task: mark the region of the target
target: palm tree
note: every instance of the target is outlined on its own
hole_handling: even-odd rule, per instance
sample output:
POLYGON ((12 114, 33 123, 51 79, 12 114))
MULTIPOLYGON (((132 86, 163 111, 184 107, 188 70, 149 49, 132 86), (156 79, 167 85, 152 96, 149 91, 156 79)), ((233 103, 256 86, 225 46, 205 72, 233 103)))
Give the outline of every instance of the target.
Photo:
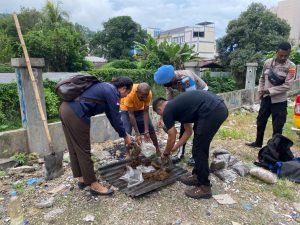
POLYGON ((156 54, 158 49, 157 43, 156 39, 151 36, 152 35, 147 34, 147 40, 146 38, 145 43, 136 42, 136 41, 134 42, 135 46, 135 48, 140 52, 137 54, 141 56, 141 59, 147 59, 150 53, 153 52, 156 54))
POLYGON ((140 42, 135 42, 135 48, 139 50, 140 51, 139 55, 143 58, 141 59, 147 59, 151 52, 157 55, 161 64, 169 64, 173 65, 176 69, 184 69, 184 63, 198 58, 196 53, 193 50, 194 46, 190 47, 187 44, 181 45, 174 43, 169 43, 166 41, 162 42, 159 44, 157 44, 157 40, 148 34, 147 37, 145 44, 139 43, 140 42))
POLYGON ((55 27, 60 24, 63 23, 67 22, 67 21, 69 17, 67 12, 61 10, 61 6, 62 2, 60 1, 59 0, 55 6, 50 0, 48 0, 46 5, 43 10, 44 18, 44 25, 45 23, 46 27, 51 28, 55 27))
POLYGON ((165 41, 158 46, 160 59, 162 59, 162 64, 169 64, 173 65, 176 69, 184 69, 184 63, 193 60, 197 59, 197 53, 194 52, 193 49, 194 46, 190 47, 187 44, 181 45, 174 43, 169 43, 165 41))

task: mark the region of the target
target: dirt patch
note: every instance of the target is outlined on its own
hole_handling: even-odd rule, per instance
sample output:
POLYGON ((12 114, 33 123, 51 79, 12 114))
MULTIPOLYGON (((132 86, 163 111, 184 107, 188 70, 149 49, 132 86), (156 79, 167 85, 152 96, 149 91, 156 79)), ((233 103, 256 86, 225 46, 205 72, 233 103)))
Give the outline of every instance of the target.
MULTIPOLYGON (((41 170, 30 174, 22 174, 11 176, 1 176, 0 181, 0 224, 9 224, 7 213, 8 194, 14 185, 18 191, 23 203, 25 218, 32 224, 133 224, 153 224, 157 225, 186 224, 230 224, 238 223, 243 224, 300 224, 299 215, 293 203, 300 203, 300 191, 299 184, 283 181, 273 185, 266 184, 250 176, 238 177, 234 182, 228 183, 223 182, 215 176, 211 175, 212 188, 213 194, 228 194, 238 203, 230 205, 220 205, 212 198, 208 200, 194 200, 184 196, 185 185, 179 182, 173 184, 138 198, 131 198, 118 191, 113 197, 103 197, 95 198, 91 197, 88 190, 80 191, 77 186, 76 180, 73 179, 69 164, 66 159, 64 170, 64 176, 49 182, 44 181, 28 186, 24 183, 30 178, 42 176, 41 170), (54 195, 53 207, 38 209, 35 204, 54 195), (54 194, 49 194, 49 191, 61 186, 61 190, 54 194), (93 221, 85 221, 88 215, 94 215, 93 221)), ((255 136, 255 118, 257 114, 244 111, 239 111, 231 114, 229 118, 218 133, 212 144, 210 154, 214 149, 221 148, 227 149, 232 155, 246 163, 250 167, 252 167, 258 151, 245 146, 245 141, 253 141, 255 136)), ((124 157, 122 144, 118 141, 111 141, 93 146, 93 157, 96 169, 100 166, 124 157)), ((293 116, 289 114, 286 129, 284 133, 294 141, 293 151, 296 155, 300 155, 298 137, 289 131, 293 116)), ((190 171, 191 167, 187 166, 186 162, 190 155, 191 142, 187 146, 187 153, 184 160, 179 164, 190 171)), ((160 133, 161 146, 165 144, 166 137, 164 133, 160 133)), ((270 121, 266 133, 266 141, 271 135, 270 121)))

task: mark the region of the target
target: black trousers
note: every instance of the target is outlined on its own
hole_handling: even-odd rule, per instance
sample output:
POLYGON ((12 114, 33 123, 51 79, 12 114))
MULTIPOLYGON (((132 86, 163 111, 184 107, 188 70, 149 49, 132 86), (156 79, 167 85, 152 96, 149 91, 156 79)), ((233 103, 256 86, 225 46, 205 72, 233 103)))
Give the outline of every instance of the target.
POLYGON ((228 116, 228 109, 222 101, 216 108, 208 117, 204 118, 200 118, 194 125, 194 137, 193 141, 192 154, 195 161, 195 165, 192 173, 197 175, 198 183, 200 185, 210 185, 209 176, 209 168, 208 164, 210 143, 223 122, 225 121, 228 116))
POLYGON ((273 103, 271 102, 271 98, 272 97, 268 96, 264 98, 261 101, 260 109, 257 118, 257 125, 256 144, 259 145, 259 146, 263 144, 263 141, 265 129, 267 124, 268 118, 272 115, 272 117, 273 135, 277 133, 282 134, 283 127, 286 121, 287 115, 287 101, 282 102, 278 103, 273 103))
MULTIPOLYGON (((181 138, 185 130, 184 128, 184 124, 182 123, 181 122, 180 131, 179 140, 181 138)), ((185 142, 182 146, 182 151, 183 153, 182 154, 186 153, 185 152, 185 148, 186 144, 185 142)))

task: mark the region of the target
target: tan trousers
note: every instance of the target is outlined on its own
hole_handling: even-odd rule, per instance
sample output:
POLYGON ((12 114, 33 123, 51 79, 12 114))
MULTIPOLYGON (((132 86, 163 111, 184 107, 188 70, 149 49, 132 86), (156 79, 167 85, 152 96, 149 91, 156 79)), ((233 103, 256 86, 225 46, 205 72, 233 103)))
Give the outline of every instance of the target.
POLYGON ((65 135, 70 156, 71 163, 71 167, 74 177, 83 177, 85 184, 90 184, 93 182, 97 181, 94 170, 93 162, 91 158, 90 133, 90 126, 84 122, 76 115, 67 102, 63 102, 60 107, 59 112, 62 123, 63 130, 65 135))

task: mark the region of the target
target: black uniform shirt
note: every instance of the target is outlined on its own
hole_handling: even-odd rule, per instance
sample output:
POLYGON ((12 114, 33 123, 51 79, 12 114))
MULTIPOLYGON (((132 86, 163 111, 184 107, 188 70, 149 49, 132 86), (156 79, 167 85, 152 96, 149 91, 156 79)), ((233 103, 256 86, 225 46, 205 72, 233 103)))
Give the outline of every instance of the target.
POLYGON ((219 104, 223 101, 222 98, 208 91, 196 90, 194 91, 189 91, 181 94, 175 98, 169 101, 165 107, 163 115, 163 120, 165 125, 168 130, 173 127, 176 121, 183 123, 195 123, 198 119, 207 117, 219 104))

